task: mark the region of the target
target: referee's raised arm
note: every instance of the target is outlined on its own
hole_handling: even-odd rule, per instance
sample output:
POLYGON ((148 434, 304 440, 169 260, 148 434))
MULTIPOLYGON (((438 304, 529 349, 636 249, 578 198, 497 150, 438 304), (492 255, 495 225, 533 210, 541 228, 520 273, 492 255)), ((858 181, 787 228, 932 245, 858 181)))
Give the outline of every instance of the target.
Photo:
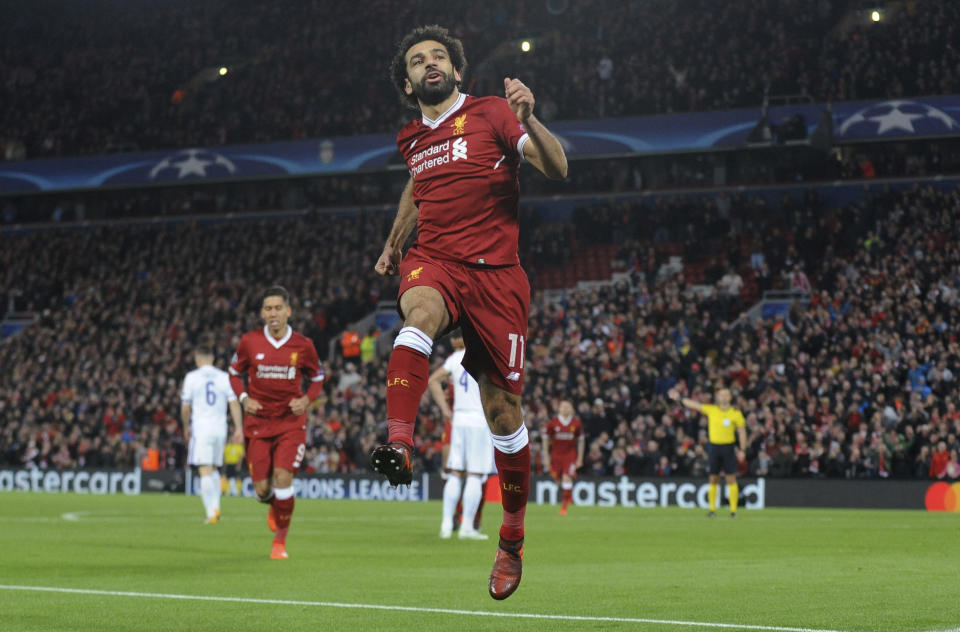
POLYGON ((692 399, 684 397, 680 397, 679 392, 675 389, 670 389, 667 395, 671 400, 680 402, 684 407, 697 412, 703 412, 701 403, 692 399))

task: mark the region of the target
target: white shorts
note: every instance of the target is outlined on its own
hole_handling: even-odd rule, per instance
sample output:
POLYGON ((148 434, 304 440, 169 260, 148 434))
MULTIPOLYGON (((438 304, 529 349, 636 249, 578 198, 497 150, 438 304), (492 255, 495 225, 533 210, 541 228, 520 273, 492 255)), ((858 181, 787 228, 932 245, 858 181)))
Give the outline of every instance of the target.
POLYGON ((455 420, 451 430, 450 449, 446 464, 447 469, 451 471, 463 471, 470 473, 485 475, 495 471, 494 460, 494 449, 488 428, 469 425, 457 424, 455 420))
POLYGON ((222 434, 214 434, 202 435, 191 434, 190 443, 188 449, 188 461, 190 465, 197 466, 222 466, 226 440, 226 436, 222 434))

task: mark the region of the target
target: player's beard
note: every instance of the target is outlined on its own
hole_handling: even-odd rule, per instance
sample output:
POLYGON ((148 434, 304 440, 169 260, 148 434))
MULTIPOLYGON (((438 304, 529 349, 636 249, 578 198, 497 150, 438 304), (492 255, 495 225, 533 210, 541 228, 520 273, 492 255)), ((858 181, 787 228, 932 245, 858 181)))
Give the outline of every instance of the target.
POLYGON ((413 90, 414 94, 421 103, 431 106, 437 105, 445 100, 451 95, 457 84, 455 78, 440 71, 435 71, 441 73, 443 77, 437 84, 428 84, 425 75, 421 82, 413 85, 413 90))

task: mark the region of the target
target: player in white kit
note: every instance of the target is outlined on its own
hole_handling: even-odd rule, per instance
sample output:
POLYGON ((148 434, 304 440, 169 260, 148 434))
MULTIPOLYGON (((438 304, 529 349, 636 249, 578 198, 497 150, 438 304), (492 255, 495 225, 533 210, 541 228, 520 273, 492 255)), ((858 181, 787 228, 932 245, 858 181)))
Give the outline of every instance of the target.
POLYGON ((243 444, 243 423, 240 405, 231 387, 227 373, 213 366, 214 356, 212 346, 208 341, 202 341, 193 354, 197 368, 187 374, 184 380, 182 393, 181 417, 184 427, 184 438, 188 445, 188 461, 191 466, 196 466, 200 475, 201 496, 206 513, 205 523, 214 525, 220 518, 220 478, 218 469, 222 464, 227 435, 227 413, 228 409, 236 430, 233 441, 243 444))
POLYGON ((474 518, 481 500, 483 483, 491 471, 495 471, 493 445, 481 402, 479 385, 461 364, 465 351, 462 335, 459 329, 453 332, 450 338, 455 351, 446 360, 443 365, 431 374, 428 384, 431 394, 446 418, 451 418, 451 436, 449 454, 445 464, 448 474, 443 493, 443 507, 440 537, 446 539, 452 536, 454 514, 462 489, 463 516, 458 538, 484 540, 489 537, 474 528, 474 518), (453 407, 452 414, 444 393, 442 383, 449 380, 453 393, 453 407))

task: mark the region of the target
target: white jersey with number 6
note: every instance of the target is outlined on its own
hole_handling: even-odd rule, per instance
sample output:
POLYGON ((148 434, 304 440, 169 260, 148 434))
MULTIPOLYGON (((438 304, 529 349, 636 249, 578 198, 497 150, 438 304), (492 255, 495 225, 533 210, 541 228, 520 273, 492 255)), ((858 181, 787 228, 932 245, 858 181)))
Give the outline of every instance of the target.
POLYGON ((237 399, 230 385, 228 373, 213 366, 208 365, 196 369, 188 373, 184 381, 181 398, 182 402, 191 406, 191 432, 200 435, 226 435, 228 402, 237 399))

